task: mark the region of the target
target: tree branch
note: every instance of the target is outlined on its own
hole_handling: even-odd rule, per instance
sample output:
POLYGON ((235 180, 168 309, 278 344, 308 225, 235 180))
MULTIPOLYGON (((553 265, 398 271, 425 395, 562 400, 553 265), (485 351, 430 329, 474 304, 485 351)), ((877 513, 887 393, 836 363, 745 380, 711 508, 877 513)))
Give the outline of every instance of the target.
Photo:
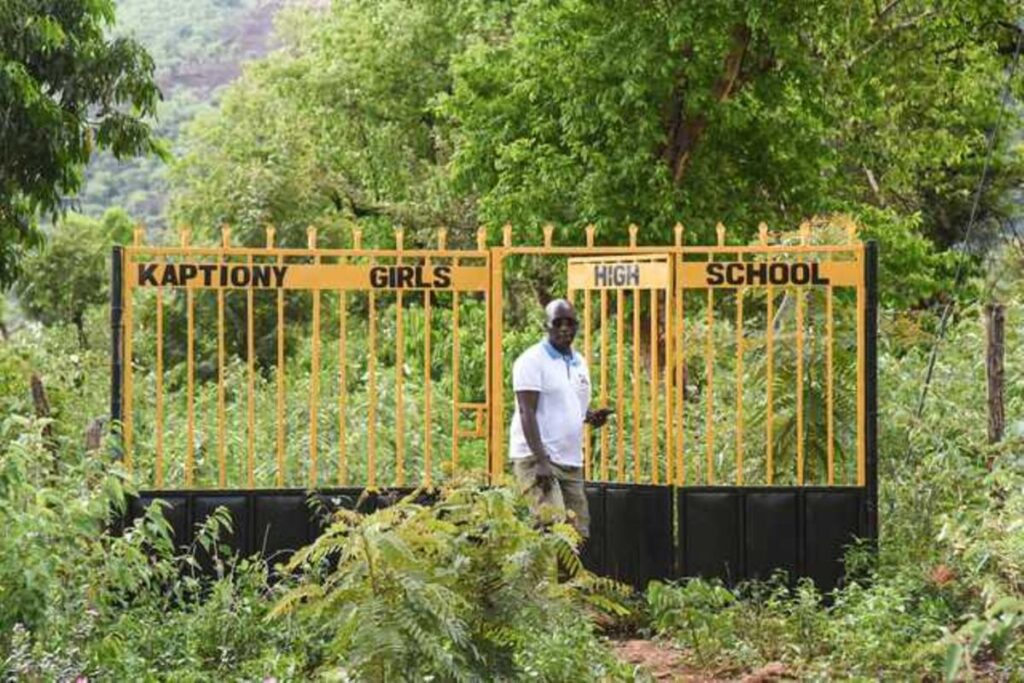
MULTIPOLYGON (((704 133, 708 123, 706 114, 700 113, 689 116, 683 115, 684 107, 682 95, 678 88, 673 94, 673 111, 672 124, 669 131, 669 142, 663 155, 672 170, 674 184, 677 186, 682 182, 694 149, 704 133)), ((746 25, 738 24, 732 28, 732 45, 725 59, 723 73, 714 85, 713 91, 716 103, 725 102, 733 95, 739 85, 742 66, 752 37, 752 32, 746 25)))

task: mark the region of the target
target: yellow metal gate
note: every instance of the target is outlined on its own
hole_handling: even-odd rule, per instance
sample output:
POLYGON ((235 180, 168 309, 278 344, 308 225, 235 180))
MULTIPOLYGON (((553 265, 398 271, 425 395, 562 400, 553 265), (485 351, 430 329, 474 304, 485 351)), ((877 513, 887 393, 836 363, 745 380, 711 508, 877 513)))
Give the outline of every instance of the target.
POLYGON ((461 353, 466 342, 485 350, 489 329, 490 257, 480 232, 475 249, 448 249, 446 231, 438 231, 436 249, 405 249, 403 231, 395 231, 393 248, 363 248, 361 230, 353 230, 350 249, 318 249, 316 229, 309 229, 306 248, 279 248, 270 228, 263 248, 232 246, 230 230, 225 227, 220 247, 193 246, 186 230, 176 248, 142 245, 140 231, 121 257, 123 312, 122 444, 126 465, 144 471, 143 481, 156 488, 219 488, 431 485, 461 468, 460 456, 469 457, 468 468, 484 469, 489 355, 476 354, 468 371, 461 353), (167 381, 182 387, 184 405, 167 406, 167 381), (147 368, 147 387, 135 383, 136 367, 147 368), (167 370, 168 346, 180 363, 173 374, 167 370), (146 311, 143 325, 135 319, 138 309, 146 311), (302 341, 302 348, 288 348, 294 337, 302 341))
POLYGON ((539 320, 540 302, 516 274, 533 269, 562 284, 547 294, 568 297, 579 309, 582 326, 577 346, 591 369, 594 405, 615 407, 615 418, 599 434, 587 427, 585 462, 588 480, 653 485, 866 485, 870 439, 867 399, 865 247, 848 221, 774 235, 762 225, 757 242, 730 245, 721 225, 714 246, 687 245, 680 225, 670 245, 638 245, 638 228, 630 226, 628 245, 597 246, 594 226, 585 228, 580 244, 554 244, 554 228, 544 227, 542 244, 514 244, 512 227, 503 228, 501 245, 488 248, 482 228, 468 248, 450 249, 443 229, 432 249, 406 249, 401 229, 387 248, 364 248, 360 229, 354 229, 347 248, 318 248, 316 230, 310 228, 305 248, 280 248, 269 228, 263 248, 233 246, 227 227, 218 246, 193 246, 185 230, 177 247, 148 246, 137 240, 115 256, 115 334, 113 415, 121 420, 123 460, 155 489, 431 485, 462 470, 487 471, 498 482, 504 471, 511 391, 507 373, 516 354, 541 338, 540 325, 523 330, 524 320, 539 320))

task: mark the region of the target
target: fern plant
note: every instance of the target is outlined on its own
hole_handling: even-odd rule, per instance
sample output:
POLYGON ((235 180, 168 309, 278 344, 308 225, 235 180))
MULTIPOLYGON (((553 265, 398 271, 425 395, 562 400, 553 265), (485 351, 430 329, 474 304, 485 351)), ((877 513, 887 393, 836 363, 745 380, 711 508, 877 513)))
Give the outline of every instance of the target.
POLYGON ((597 580, 582 569, 577 553, 579 538, 569 525, 556 525, 546 532, 533 527, 522 500, 508 490, 456 487, 442 491, 440 501, 429 507, 414 503, 415 494, 393 506, 367 515, 339 510, 327 532, 292 558, 286 569, 296 574, 295 585, 278 600, 268 619, 298 619, 322 629, 330 662, 323 674, 349 676, 361 680, 407 680, 433 675, 445 680, 513 679, 529 675, 553 681, 575 671, 584 679, 606 677, 617 665, 596 639, 591 621, 577 608, 581 602, 613 608, 618 604, 608 582, 597 580), (567 580, 559 582, 556 565, 561 564, 567 580))

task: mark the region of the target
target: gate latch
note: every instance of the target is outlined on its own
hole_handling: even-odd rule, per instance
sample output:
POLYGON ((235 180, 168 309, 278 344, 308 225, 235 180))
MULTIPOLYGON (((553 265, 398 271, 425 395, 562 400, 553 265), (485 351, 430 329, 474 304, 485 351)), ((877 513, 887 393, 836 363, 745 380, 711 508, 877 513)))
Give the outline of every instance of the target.
POLYGON ((470 438, 482 438, 486 436, 486 419, 487 403, 459 403, 457 407, 459 412, 459 424, 455 426, 459 437, 470 438), (463 411, 472 411, 474 414, 474 428, 471 430, 465 430, 461 428, 461 417, 463 411))

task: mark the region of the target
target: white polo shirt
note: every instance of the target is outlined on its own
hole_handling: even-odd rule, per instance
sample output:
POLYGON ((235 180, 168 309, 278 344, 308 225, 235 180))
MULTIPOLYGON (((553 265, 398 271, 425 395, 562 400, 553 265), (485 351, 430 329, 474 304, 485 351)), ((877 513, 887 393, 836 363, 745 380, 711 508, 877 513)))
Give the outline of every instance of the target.
MULTIPOLYGON (((582 467, 582 449, 584 423, 590 399, 590 380, 587 366, 582 356, 574 351, 570 357, 563 354, 545 340, 527 349, 517 358, 513 367, 513 391, 539 391, 539 397, 536 416, 543 445, 552 462, 565 466, 582 467)), ((522 459, 533 456, 524 435, 517 401, 510 429, 510 459, 522 459)))

